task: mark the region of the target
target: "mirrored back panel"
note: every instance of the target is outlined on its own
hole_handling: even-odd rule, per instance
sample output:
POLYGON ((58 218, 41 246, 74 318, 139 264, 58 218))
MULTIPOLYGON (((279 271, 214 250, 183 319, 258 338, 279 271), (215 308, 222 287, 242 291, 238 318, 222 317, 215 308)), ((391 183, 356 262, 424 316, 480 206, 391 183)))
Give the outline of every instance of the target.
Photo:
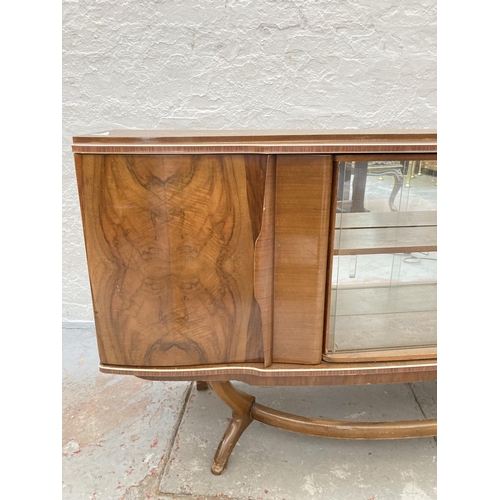
POLYGON ((436 346, 437 332, 437 162, 433 160, 403 160, 396 161, 346 161, 337 163, 338 178, 335 214, 336 222, 334 235, 328 344, 330 354, 414 348, 426 348, 436 346))

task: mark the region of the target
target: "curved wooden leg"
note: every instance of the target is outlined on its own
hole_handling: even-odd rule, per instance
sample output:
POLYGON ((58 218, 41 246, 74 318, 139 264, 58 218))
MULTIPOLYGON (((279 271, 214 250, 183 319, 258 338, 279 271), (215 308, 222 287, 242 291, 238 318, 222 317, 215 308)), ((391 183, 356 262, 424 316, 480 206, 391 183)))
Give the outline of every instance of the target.
POLYGON ((251 409, 255 401, 255 397, 248 395, 237 390, 232 386, 230 382, 210 382, 210 385, 219 398, 223 400, 232 410, 232 418, 220 442, 214 457, 211 469, 212 473, 219 476, 226 468, 229 457, 241 435, 252 421, 251 409))
POLYGON ((217 449, 212 466, 212 473, 219 475, 225 470, 230 455, 239 438, 248 426, 254 419, 268 425, 294 432, 315 436, 349 439, 395 439, 428 437, 437 435, 437 419, 433 418, 406 421, 372 422, 341 421, 311 418, 291 414, 277 410, 255 403, 255 397, 246 394, 235 389, 230 382, 210 382, 210 385, 219 398, 223 400, 233 411, 232 419, 217 449))
POLYGON ((224 434, 215 454, 211 469, 211 472, 216 475, 220 475, 226 468, 229 457, 235 446, 239 438, 248 426, 253 420, 250 415, 241 414, 237 415, 233 411, 233 415, 229 425, 224 434))
POLYGON ((340 421, 303 417, 276 410, 256 403, 252 408, 252 418, 265 424, 293 432, 315 436, 346 439, 368 439, 377 440, 430 437, 437 435, 437 419, 429 418, 420 420, 377 422, 340 421))
POLYGON ((197 381, 196 384, 196 388, 199 392, 200 391, 208 390, 209 387, 207 382, 205 381, 197 381))

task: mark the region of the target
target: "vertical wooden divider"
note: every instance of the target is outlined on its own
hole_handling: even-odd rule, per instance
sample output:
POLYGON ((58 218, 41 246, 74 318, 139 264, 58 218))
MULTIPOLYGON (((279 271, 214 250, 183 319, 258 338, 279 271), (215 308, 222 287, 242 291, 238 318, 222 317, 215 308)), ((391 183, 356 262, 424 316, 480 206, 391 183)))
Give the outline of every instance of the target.
POLYGON ((266 177, 265 182, 264 202, 261 231, 256 241, 254 263, 254 294, 261 310, 263 345, 264 366, 268 368, 272 363, 273 328, 274 314, 274 263, 275 241, 275 215, 276 193, 276 155, 270 155, 267 159, 266 177))
POLYGON ((319 364, 322 359, 324 333, 325 293, 329 233, 331 212, 330 207, 332 194, 332 155, 299 155, 281 155, 277 158, 276 171, 275 255, 274 278, 273 362, 312 364, 319 364))

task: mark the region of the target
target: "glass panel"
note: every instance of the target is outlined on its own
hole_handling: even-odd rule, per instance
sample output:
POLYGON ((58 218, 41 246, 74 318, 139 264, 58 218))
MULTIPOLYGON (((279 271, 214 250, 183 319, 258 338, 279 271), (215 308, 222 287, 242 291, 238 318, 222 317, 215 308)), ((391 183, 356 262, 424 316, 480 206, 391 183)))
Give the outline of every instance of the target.
POLYGON ((340 162, 333 262, 330 328, 330 351, 338 352, 435 346, 437 329, 436 299, 437 283, 437 161, 370 161, 370 162, 340 162))

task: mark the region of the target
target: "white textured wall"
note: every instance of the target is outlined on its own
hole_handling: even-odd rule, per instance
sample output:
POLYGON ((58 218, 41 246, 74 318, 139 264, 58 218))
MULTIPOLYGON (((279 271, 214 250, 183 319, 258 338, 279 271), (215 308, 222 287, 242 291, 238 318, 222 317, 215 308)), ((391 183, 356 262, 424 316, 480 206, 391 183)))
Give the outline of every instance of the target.
POLYGON ((170 0, 144 1, 64 0, 63 5, 63 224, 63 321, 89 321, 93 319, 71 149, 71 135, 114 128, 174 129, 371 128, 436 128, 436 0, 336 0, 170 0))

